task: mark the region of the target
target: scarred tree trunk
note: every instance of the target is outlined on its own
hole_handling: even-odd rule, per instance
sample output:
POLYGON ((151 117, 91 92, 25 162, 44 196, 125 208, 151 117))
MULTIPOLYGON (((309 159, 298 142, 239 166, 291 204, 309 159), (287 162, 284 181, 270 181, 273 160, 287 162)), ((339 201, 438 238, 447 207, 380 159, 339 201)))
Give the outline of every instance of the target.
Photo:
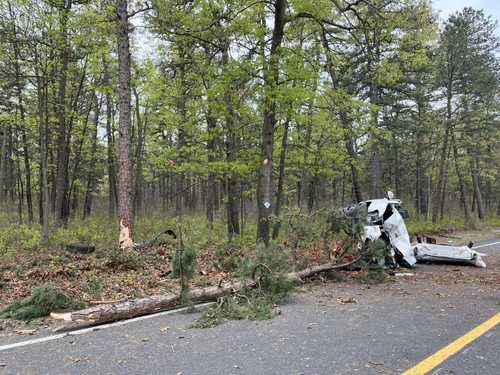
POLYGON ((117 8, 118 25, 117 26, 117 33, 119 73, 118 93, 119 101, 119 169, 118 202, 119 242, 121 249, 128 249, 133 247, 133 217, 131 197, 132 189, 131 137, 131 103, 130 80, 130 63, 129 34, 127 8, 128 3, 127 0, 119 0, 117 8))
POLYGON ((279 72, 280 54, 279 50, 283 38, 285 22, 285 16, 287 0, 276 0, 274 3, 274 25, 270 53, 267 64, 264 70, 265 79, 264 111, 262 132, 261 155, 261 163, 257 189, 258 220, 257 227, 257 237, 258 241, 262 241, 267 245, 270 239, 270 229, 272 212, 273 192, 273 181, 272 177, 273 165, 274 136, 276 120, 276 98, 273 92, 276 88, 278 84, 279 72))

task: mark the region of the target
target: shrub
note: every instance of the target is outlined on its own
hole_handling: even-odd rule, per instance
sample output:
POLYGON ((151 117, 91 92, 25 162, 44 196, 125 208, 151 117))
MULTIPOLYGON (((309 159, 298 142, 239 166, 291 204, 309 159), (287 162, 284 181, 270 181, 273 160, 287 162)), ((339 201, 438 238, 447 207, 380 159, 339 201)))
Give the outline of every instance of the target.
POLYGON ((40 228, 36 225, 31 227, 25 224, 19 225, 11 225, 0 231, 0 254, 10 255, 19 250, 27 250, 31 251, 38 248, 42 239, 40 228))
POLYGON ((114 269, 119 270, 132 270, 137 271, 142 269, 143 263, 143 257, 135 251, 131 250, 122 250, 117 248, 113 248, 107 253, 108 257, 107 266, 114 269))

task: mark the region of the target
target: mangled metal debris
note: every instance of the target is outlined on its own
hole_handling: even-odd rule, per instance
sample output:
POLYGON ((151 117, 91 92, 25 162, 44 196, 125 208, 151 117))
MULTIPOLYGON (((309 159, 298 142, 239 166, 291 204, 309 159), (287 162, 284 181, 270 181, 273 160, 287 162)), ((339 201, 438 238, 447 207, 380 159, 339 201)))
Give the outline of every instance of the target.
POLYGON ((486 254, 479 253, 467 246, 459 246, 441 245, 425 243, 417 243, 414 248, 416 259, 419 261, 427 261, 450 262, 466 263, 477 267, 486 268, 486 265, 482 258, 486 254))
POLYGON ((432 243, 419 243, 412 246, 404 220, 409 217, 408 210, 403 209, 401 200, 395 199, 392 192, 387 192, 386 198, 369 200, 361 202, 357 205, 344 208, 343 213, 363 226, 361 238, 364 246, 371 241, 382 240, 387 244, 389 256, 376 261, 379 265, 388 266, 394 266, 398 264, 405 267, 413 267, 417 261, 433 261, 466 263, 479 267, 487 267, 481 256, 485 255, 471 249, 471 246, 461 246, 439 245, 432 243))
POLYGON ((362 236, 363 243, 380 239, 387 243, 389 251, 389 259, 381 259, 378 263, 384 262, 390 265, 400 264, 407 267, 411 267, 417 262, 410 242, 410 238, 404 222, 404 217, 408 217, 408 211, 401 207, 401 201, 393 198, 392 192, 387 192, 387 198, 369 200, 361 202, 356 206, 352 206, 344 209, 344 213, 354 219, 363 220, 364 228, 362 236))

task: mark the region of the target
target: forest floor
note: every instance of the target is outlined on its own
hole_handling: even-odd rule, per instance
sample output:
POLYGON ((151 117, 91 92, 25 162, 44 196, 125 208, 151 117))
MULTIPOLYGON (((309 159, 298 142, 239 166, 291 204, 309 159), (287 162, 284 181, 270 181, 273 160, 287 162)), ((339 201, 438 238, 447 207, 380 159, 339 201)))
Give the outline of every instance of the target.
MULTIPOLYGON (((172 258, 176 248, 167 244, 149 250, 140 255, 125 255, 115 250, 107 251, 97 249, 95 253, 88 255, 77 255, 60 250, 37 252, 26 252, 0 260, 0 308, 4 305, 28 296, 32 293, 33 288, 47 282, 52 283, 76 300, 84 302, 89 305, 111 301, 119 301, 137 297, 179 291, 179 281, 170 276, 172 258)), ((486 259, 487 269, 454 265, 422 265, 414 270, 408 270, 412 275, 408 277, 401 277, 396 274, 390 275, 389 282, 403 279, 408 283, 418 283, 425 280, 429 287, 434 283, 454 288, 462 284, 475 285, 479 288, 500 288, 500 251, 488 255, 486 259)), ((223 271, 225 267, 220 264, 216 249, 207 245, 201 249, 198 257, 197 272, 192 282, 193 286, 201 287, 219 284, 221 281, 228 281, 235 277, 231 272, 223 271)), ((490 228, 481 230, 452 232, 437 236, 438 243, 465 244, 471 241, 476 242, 487 239, 500 238, 500 228, 490 228)), ((0 320, 0 334, 11 334, 16 331, 20 332, 51 324, 51 320, 47 318, 26 323, 9 320, 0 320)), ((323 242, 303 249, 295 255, 305 265, 322 264, 327 260, 323 242)), ((342 271, 336 274, 342 282, 355 282, 362 287, 363 271, 342 271)), ((334 247, 333 242, 327 246, 334 247)))

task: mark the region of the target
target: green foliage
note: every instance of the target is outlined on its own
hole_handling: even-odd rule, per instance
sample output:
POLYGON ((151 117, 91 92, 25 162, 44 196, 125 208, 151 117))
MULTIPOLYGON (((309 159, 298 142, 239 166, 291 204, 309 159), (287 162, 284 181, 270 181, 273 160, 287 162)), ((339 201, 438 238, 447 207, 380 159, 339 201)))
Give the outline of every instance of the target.
POLYGON ((207 310, 192 327, 199 328, 206 328, 216 326, 229 319, 238 320, 244 319, 255 320, 271 319, 275 314, 276 304, 283 302, 293 288, 293 283, 286 276, 289 269, 289 259, 283 248, 274 244, 267 247, 262 244, 258 244, 253 255, 245 258, 241 265, 239 274, 243 280, 254 279, 257 283, 256 288, 241 290, 231 296, 222 298, 217 305, 207 310))
POLYGON ((241 266, 240 274, 243 279, 253 279, 258 281, 258 289, 273 302, 277 303, 284 299, 293 288, 293 283, 287 279, 286 275, 290 269, 289 258, 283 247, 273 244, 266 247, 263 243, 256 246, 255 254, 251 257, 246 257, 241 266))
POLYGON ((252 292, 244 295, 239 294, 221 299, 217 305, 209 308, 195 323, 191 325, 191 328, 210 328, 221 324, 227 320, 267 320, 273 318, 275 309, 275 305, 266 297, 258 295, 252 292))
POLYGON ((108 260, 107 262, 107 266, 114 269, 128 270, 132 270, 137 271, 141 269, 143 264, 143 259, 140 254, 133 250, 123 250, 116 248, 112 248, 107 255, 108 260))
POLYGON ((36 226, 31 227, 25 224, 20 225, 12 225, 0 231, 0 255, 11 255, 20 250, 32 251, 38 248, 42 238, 40 228, 36 226))
POLYGON ((377 267, 375 268, 371 268, 367 270, 364 271, 360 277, 358 277, 358 281, 359 281, 364 284, 371 284, 369 285, 385 283, 389 281, 390 279, 386 274, 382 267, 377 267))
POLYGON ((217 261, 219 265, 224 270, 229 272, 233 272, 238 270, 241 265, 241 261, 243 257, 243 253, 240 248, 234 245, 228 245, 230 246, 218 248, 216 251, 216 255, 217 261))
POLYGON ((196 270, 197 258, 197 252, 196 247, 184 245, 180 245, 182 246, 174 255, 172 262, 172 276, 178 278, 185 276, 188 280, 192 278, 196 270))
POLYGON ((52 284, 44 284, 33 289, 32 296, 22 300, 14 302, 0 311, 0 318, 8 318, 27 321, 46 316, 51 312, 59 310, 73 308, 77 309, 83 307, 83 304, 76 301, 69 297, 52 284))
POLYGON ((359 206, 355 206, 347 213, 341 210, 334 210, 330 211, 327 217, 327 222, 329 225, 329 231, 333 234, 337 234, 344 233, 352 237, 358 238, 363 231, 364 225, 366 225, 366 221, 367 211, 359 206))
POLYGON ((452 217, 451 216, 447 216, 440 221, 435 223, 428 219, 413 218, 407 221, 406 224, 409 233, 413 236, 421 234, 435 234, 454 231, 454 230, 458 230, 469 229, 469 225, 467 225, 462 218, 456 216, 452 217))
POLYGON ((95 275, 91 275, 87 280, 87 281, 83 288, 86 292, 90 294, 95 296, 99 296, 101 293, 103 289, 103 285, 101 280, 96 276, 95 275))
POLYGON ((380 239, 373 240, 375 241, 368 240, 364 243, 360 252, 361 254, 361 258, 359 264, 364 268, 379 268, 378 265, 383 265, 386 257, 389 256, 389 251, 388 246, 384 240, 380 239))

